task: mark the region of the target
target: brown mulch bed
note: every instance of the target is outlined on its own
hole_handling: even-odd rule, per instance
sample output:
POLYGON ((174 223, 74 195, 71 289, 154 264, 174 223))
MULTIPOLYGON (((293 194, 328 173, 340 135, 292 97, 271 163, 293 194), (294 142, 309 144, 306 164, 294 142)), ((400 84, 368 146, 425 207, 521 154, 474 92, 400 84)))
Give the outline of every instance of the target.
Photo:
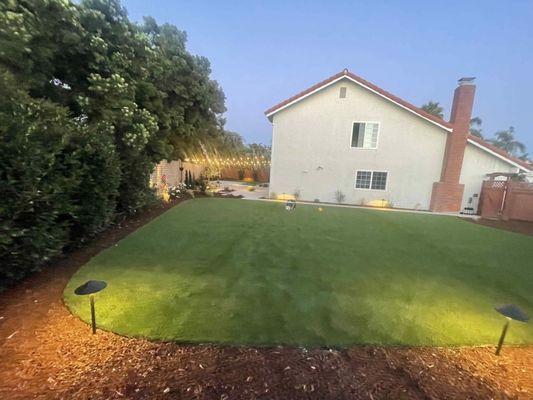
POLYGON ((493 356, 494 348, 431 348, 357 347, 346 349, 310 349, 286 347, 262 348, 160 343, 122 337, 102 330, 91 336, 89 327, 67 311, 62 302, 62 290, 72 274, 98 252, 111 245, 167 209, 173 204, 151 210, 105 232, 99 239, 72 253, 0 295, 0 399, 286 399, 531 399, 533 395, 533 347, 505 347, 500 357, 493 356))
POLYGON ((472 219, 468 219, 469 221, 483 225, 495 228, 511 231, 518 233, 529 235, 533 236, 533 222, 521 221, 517 221, 511 220, 507 221, 481 218, 476 220, 472 219))

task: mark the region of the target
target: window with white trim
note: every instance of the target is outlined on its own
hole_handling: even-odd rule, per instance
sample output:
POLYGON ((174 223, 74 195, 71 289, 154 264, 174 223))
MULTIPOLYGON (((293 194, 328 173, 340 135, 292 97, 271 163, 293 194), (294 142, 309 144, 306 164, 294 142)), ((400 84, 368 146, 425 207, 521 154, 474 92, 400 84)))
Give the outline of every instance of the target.
POLYGON ((357 171, 356 180, 356 188, 363 189, 370 189, 371 180, 372 172, 370 171, 357 171))
POLYGON ((373 149, 377 148, 377 143, 379 127, 379 123, 367 122, 353 122, 352 132, 351 147, 373 149))
POLYGON ((357 171, 356 176, 356 181, 355 188, 359 189, 386 190, 388 174, 387 172, 377 171, 357 171))

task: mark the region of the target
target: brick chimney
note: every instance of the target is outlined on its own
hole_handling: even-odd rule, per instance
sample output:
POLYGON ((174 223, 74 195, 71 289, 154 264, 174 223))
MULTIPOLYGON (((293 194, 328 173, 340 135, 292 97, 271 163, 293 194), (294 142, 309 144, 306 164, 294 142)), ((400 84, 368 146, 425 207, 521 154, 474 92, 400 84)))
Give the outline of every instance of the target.
POLYGON ((433 184, 433 188, 430 205, 430 210, 440 212, 456 212, 460 211, 461 204, 463 195, 464 185, 459 182, 469 130, 475 92, 474 78, 461 78, 458 82, 458 86, 455 91, 450 119, 450 122, 453 126, 452 133, 448 135, 446 144, 440 181, 433 184))

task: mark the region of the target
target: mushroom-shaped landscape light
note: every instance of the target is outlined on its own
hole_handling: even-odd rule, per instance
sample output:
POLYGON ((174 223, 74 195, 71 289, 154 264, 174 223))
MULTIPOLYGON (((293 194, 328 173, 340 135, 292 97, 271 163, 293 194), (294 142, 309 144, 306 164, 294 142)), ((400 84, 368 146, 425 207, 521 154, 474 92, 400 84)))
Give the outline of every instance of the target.
POLYGON ((292 211, 293 210, 296 208, 296 201, 291 199, 290 199, 286 201, 285 209, 288 211, 292 211))
POLYGON ((501 351, 509 325, 510 321, 514 320, 522 322, 528 322, 529 318, 519 307, 513 304, 508 304, 504 305, 496 306, 495 310, 506 317, 507 319, 502 331, 497 347, 495 355, 499 355, 501 351))
POLYGON ((74 293, 77 295, 89 295, 90 299, 91 313, 91 317, 92 333, 95 334, 96 332, 95 310, 94 301, 94 294, 106 288, 107 284, 105 281, 89 280, 82 285, 75 289, 74 293))

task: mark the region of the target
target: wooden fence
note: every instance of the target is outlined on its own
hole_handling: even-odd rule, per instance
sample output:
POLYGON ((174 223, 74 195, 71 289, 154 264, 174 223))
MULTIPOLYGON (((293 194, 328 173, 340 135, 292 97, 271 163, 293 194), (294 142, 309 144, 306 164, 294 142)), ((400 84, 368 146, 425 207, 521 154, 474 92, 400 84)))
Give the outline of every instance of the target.
POLYGON ((533 183, 511 181, 513 180, 504 181, 490 180, 483 182, 482 187, 479 206, 480 214, 483 218, 500 218, 504 220, 510 220, 533 221, 533 183))
MULTIPOLYGON (((205 173, 206 168, 204 165, 187 162, 175 161, 162 161, 155 168, 150 177, 151 185, 159 188, 164 178, 168 186, 172 186, 185 181, 185 171, 191 171, 195 178, 198 178, 205 173)), ((250 169, 244 169, 233 167, 220 169, 220 179, 236 180, 248 178, 258 182, 268 182, 270 169, 269 167, 258 168, 254 170, 250 169)))
POLYGON ((156 167, 152 173, 150 179, 152 186, 156 186, 159 188, 164 178, 168 186, 172 186, 185 181, 185 172, 189 171, 193 174, 195 178, 199 178, 203 173, 205 169, 202 165, 187 162, 175 161, 161 161, 156 167), (184 169, 180 171, 180 167, 184 169))
POLYGON ((269 182, 270 167, 262 167, 254 170, 250 169, 241 169, 233 167, 229 168, 225 168, 221 170, 221 179, 237 180, 242 179, 248 178, 258 182, 269 182))

